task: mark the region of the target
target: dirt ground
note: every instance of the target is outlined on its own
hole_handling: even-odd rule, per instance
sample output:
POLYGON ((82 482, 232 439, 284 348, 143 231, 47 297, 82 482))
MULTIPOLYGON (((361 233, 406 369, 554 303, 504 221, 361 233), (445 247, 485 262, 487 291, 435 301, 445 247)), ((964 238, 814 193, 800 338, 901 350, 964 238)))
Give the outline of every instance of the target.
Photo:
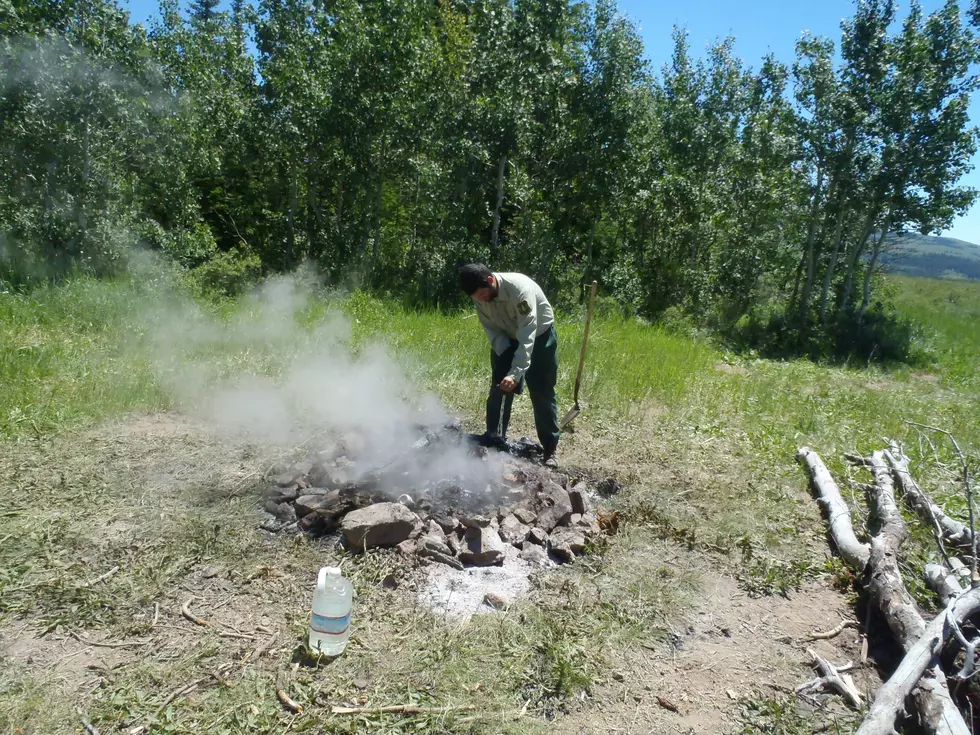
MULTIPOLYGON (((252 455, 248 448, 226 446, 183 417, 165 415, 133 416, 73 440, 70 461, 63 446, 24 451, 7 459, 5 467, 24 493, 67 484, 68 489, 41 502, 32 521, 42 523, 70 515, 87 541, 82 576, 90 582, 106 572, 112 561, 99 558, 99 549, 111 549, 117 557, 127 545, 140 555, 156 548, 152 534, 168 534, 171 524, 195 504, 230 502, 237 515, 228 522, 243 524, 231 552, 196 553, 174 565, 172 575, 154 587, 115 587, 98 605, 118 604, 128 620, 100 627, 96 610, 91 624, 67 625, 38 607, 0 617, 0 662, 83 709, 98 691, 122 687, 119 678, 152 658, 159 666, 201 658, 202 636, 241 657, 267 640, 272 644, 265 657, 288 661, 307 612, 307 579, 315 570, 314 555, 298 555, 276 565, 255 564, 254 549, 275 544, 249 521, 256 502, 248 487, 260 476, 265 458, 252 455), (84 487, 126 488, 100 510, 97 497, 84 512, 69 507, 74 475, 93 481, 84 487), (195 626, 179 611, 190 600, 212 629, 195 626), (235 562, 240 545, 242 562, 235 562)), ((829 630, 855 615, 846 597, 823 579, 812 580, 791 594, 753 597, 744 591, 730 571, 702 551, 666 545, 665 554, 676 575, 698 579, 692 605, 673 611, 665 624, 669 632, 663 639, 603 652, 610 666, 598 676, 591 696, 574 701, 552 720, 530 723, 539 730, 564 735, 576 733, 699 733, 796 732, 791 730, 744 729, 756 710, 759 718, 802 717, 819 727, 854 721, 838 698, 826 695, 797 699, 793 689, 813 676, 808 647, 839 665, 849 660, 859 665, 852 675, 860 691, 873 691, 880 681, 874 667, 860 665, 861 643, 857 630, 849 628, 831 640, 808 641, 811 632, 829 630), (783 702, 789 712, 772 714, 773 702, 783 702)), ((159 674, 148 672, 145 679, 160 696, 191 676, 181 671, 159 674)), ((351 681, 378 674, 351 662, 351 681)), ((380 631, 373 640, 399 646, 397 632, 380 631)), ((153 565, 169 564, 173 550, 154 558, 153 565)), ((405 590, 384 600, 406 604, 405 590)), ((471 732, 473 725, 455 725, 444 731, 471 732)), ((122 585, 127 569, 110 583, 122 585)), ((136 718, 119 723, 131 730, 136 718)))

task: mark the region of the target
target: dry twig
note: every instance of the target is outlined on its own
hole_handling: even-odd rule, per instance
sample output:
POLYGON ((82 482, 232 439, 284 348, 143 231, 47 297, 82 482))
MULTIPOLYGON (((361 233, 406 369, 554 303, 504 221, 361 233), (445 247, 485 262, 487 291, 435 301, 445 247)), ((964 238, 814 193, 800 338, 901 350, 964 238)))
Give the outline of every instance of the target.
POLYGON ((331 713, 341 715, 394 713, 415 714, 447 713, 454 711, 470 711, 476 708, 472 705, 435 707, 431 706, 423 706, 410 704, 376 707, 332 707, 331 713))
POLYGON ((276 693, 279 700, 288 711, 294 714, 303 713, 303 706, 291 699, 281 686, 277 686, 276 693))
POLYGON ((81 583, 75 587, 81 589, 85 588, 89 588, 101 582, 106 581, 116 574, 120 568, 118 565, 112 568, 107 572, 93 580, 81 583))
POLYGON ((831 630, 824 632, 813 632, 808 637, 809 641, 832 639, 848 628, 858 628, 858 622, 851 620, 845 620, 831 630))
POLYGON ((205 627, 212 627, 212 624, 208 621, 198 617, 190 611, 189 606, 193 599, 194 598, 190 598, 181 606, 181 612, 184 617, 197 625, 205 627))
POLYGON ((139 640, 126 642, 112 643, 99 642, 90 640, 73 631, 69 630, 69 635, 85 645, 89 646, 105 648, 118 648, 139 647, 151 643, 154 639, 139 640))

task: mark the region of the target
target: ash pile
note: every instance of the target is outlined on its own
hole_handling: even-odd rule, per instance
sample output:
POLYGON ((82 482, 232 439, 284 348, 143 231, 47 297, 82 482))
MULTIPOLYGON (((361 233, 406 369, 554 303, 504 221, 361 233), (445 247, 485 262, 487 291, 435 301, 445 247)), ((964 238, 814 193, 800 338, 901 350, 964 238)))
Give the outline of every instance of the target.
POLYGON ((351 550, 393 546, 398 552, 457 569, 500 565, 515 555, 533 567, 573 561, 604 534, 615 532, 616 515, 604 513, 596 503, 619 489, 616 481, 556 472, 536 462, 541 447, 525 439, 515 442, 489 441, 483 436, 463 433, 455 423, 437 427, 415 427, 416 438, 393 450, 380 462, 361 436, 348 434, 328 448, 285 467, 277 467, 268 479, 272 485, 264 495, 265 518, 260 527, 269 532, 302 532, 317 536, 336 536, 351 550))

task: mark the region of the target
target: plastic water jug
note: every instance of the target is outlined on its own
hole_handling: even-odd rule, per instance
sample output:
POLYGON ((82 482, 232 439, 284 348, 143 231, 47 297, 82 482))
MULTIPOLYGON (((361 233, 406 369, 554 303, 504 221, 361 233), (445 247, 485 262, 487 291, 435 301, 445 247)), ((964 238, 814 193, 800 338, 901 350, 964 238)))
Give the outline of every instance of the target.
POLYGON ((335 657, 344 651, 350 635, 350 620, 352 607, 353 587, 349 581, 343 577, 339 567, 324 567, 319 570, 316 587, 313 598, 309 640, 309 646, 311 651, 335 657))

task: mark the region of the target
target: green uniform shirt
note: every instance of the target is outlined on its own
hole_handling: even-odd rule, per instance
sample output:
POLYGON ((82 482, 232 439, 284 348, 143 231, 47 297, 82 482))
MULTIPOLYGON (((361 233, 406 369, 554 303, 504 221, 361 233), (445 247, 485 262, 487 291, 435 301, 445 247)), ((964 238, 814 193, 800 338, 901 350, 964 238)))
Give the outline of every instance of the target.
POLYGON ((497 297, 488 303, 475 302, 477 313, 495 353, 500 355, 508 348, 511 340, 517 340, 518 346, 508 375, 519 382, 529 368, 535 338, 547 332, 554 324, 553 310, 540 286, 527 276, 517 273, 493 273, 499 288, 497 297))

